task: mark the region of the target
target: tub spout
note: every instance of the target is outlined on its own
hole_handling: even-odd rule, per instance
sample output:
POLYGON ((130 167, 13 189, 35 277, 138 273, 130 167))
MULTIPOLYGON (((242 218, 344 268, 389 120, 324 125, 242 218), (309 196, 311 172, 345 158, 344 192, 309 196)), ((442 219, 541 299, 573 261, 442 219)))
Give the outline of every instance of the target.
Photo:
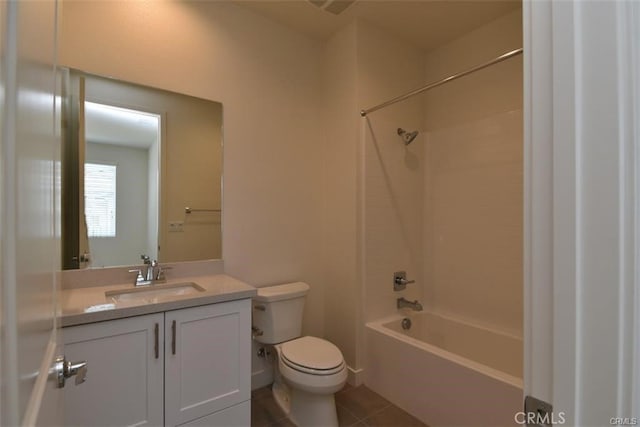
POLYGON ((415 311, 422 311, 423 309, 422 305, 416 300, 412 302, 407 300, 403 297, 397 299, 397 308, 400 309, 405 308, 409 308, 415 311))

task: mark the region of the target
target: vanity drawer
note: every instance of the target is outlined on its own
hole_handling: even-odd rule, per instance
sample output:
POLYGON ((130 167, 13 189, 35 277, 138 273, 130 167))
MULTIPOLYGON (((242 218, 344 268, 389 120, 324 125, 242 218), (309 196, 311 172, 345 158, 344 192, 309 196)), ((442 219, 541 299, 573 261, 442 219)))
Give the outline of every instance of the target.
POLYGON ((249 400, 203 417, 181 425, 180 427, 246 427, 251 425, 251 401, 249 400))

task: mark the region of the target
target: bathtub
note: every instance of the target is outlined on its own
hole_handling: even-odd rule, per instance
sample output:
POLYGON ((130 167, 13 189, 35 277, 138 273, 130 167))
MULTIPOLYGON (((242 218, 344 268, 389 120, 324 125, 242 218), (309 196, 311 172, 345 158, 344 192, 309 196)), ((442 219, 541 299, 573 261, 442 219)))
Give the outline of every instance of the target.
POLYGON ((366 359, 365 384, 371 389, 432 427, 445 426, 516 426, 514 417, 523 407, 522 374, 522 339, 518 337, 427 312, 414 314, 409 318, 412 324, 409 330, 402 329, 403 315, 366 324, 366 359))

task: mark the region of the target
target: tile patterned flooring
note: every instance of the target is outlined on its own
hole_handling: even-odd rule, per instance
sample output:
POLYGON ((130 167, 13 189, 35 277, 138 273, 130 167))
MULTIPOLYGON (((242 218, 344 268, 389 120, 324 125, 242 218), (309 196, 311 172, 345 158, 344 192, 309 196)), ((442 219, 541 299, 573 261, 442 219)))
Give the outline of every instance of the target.
MULTIPOLYGON (((335 395, 339 425, 341 427, 353 426, 358 427, 429 427, 420 421, 364 386, 354 387, 347 385, 335 395)), ((251 407, 252 427, 294 427, 293 423, 287 419, 273 398, 269 386, 252 391, 251 407)))

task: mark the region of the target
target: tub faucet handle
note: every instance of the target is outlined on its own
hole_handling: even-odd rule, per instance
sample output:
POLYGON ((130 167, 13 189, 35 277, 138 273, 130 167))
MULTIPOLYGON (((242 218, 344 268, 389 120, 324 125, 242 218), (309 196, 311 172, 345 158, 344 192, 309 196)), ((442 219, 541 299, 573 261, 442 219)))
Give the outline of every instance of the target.
POLYGON ((399 271, 394 273, 394 291, 401 291, 405 289, 407 284, 410 284, 415 283, 415 280, 407 280, 406 277, 406 272, 404 271, 399 271))

